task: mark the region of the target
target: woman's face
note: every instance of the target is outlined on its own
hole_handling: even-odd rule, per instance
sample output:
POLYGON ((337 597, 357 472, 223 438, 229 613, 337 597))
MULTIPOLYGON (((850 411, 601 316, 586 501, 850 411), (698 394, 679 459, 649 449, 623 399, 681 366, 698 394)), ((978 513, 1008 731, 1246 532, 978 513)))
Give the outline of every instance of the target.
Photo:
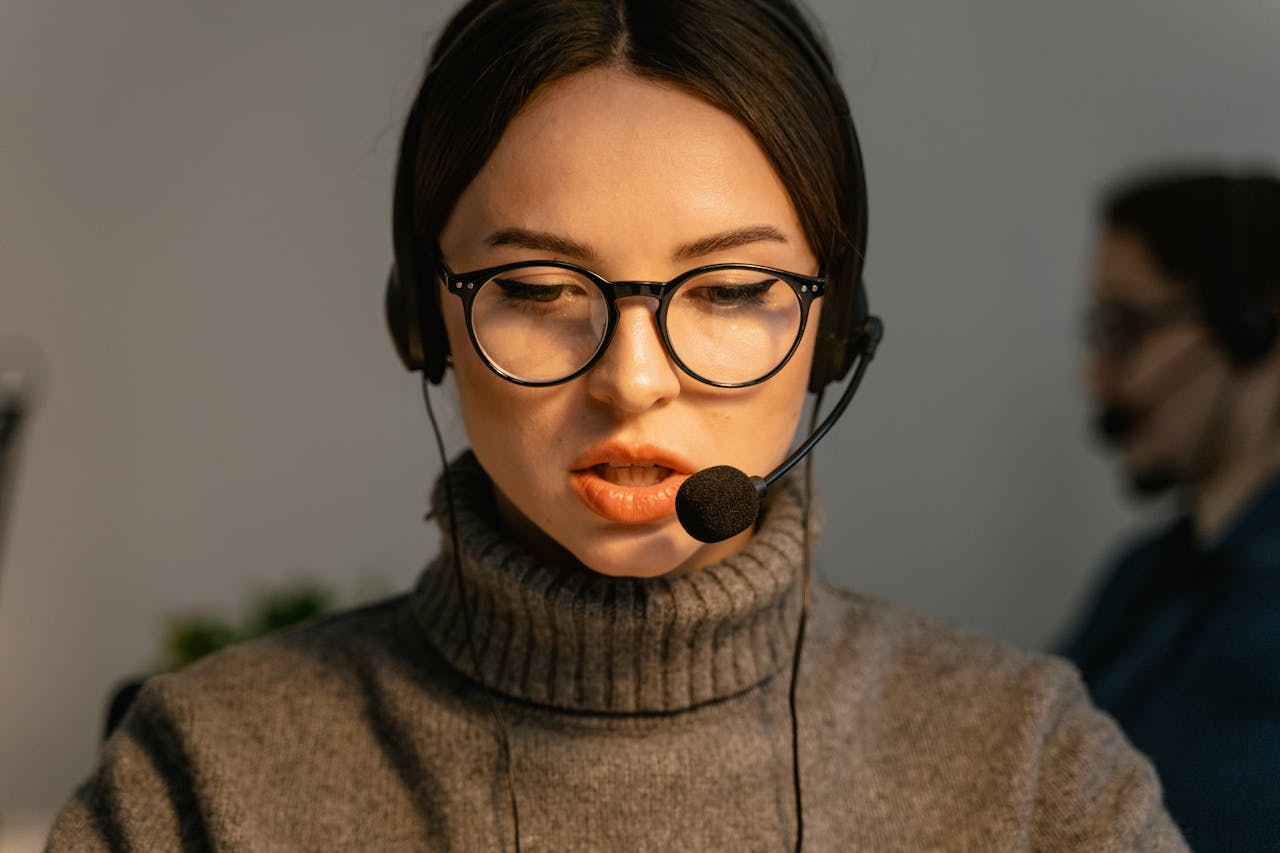
MULTIPOLYGON (((706 385, 681 372, 664 349, 655 324, 656 300, 644 296, 621 299, 619 324, 607 350, 588 372, 564 384, 537 388, 518 386, 489 371, 469 342, 461 299, 442 291, 440 295, 453 356, 462 415, 475 454, 494 482, 501 524, 536 550, 556 558, 568 554, 593 570, 613 576, 651 576, 700 568, 741 548, 751 531, 715 545, 702 544, 685 534, 674 515, 674 493, 689 474, 712 465, 729 464, 751 475, 765 475, 784 457, 802 409, 822 299, 813 304, 803 341, 782 371, 760 385, 732 390, 706 385)), ((743 262, 814 275, 817 265, 787 194, 759 145, 743 124, 689 93, 615 69, 593 69, 549 85, 510 123, 489 161, 461 196, 439 239, 444 262, 457 273, 511 262, 550 259, 577 263, 611 280, 669 280, 685 270, 711 263, 743 262)))

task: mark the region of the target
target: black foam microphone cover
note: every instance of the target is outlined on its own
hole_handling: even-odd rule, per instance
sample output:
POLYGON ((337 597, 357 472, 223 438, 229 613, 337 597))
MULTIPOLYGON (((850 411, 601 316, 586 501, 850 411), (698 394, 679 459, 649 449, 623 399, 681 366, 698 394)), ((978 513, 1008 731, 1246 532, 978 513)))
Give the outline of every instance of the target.
POLYGON ((1096 435, 1104 442, 1113 445, 1122 443, 1133 433, 1138 425, 1140 418, 1139 414, 1131 407, 1117 405, 1105 407, 1096 413, 1093 424, 1096 435))
POLYGON ((759 513, 763 480, 749 477, 743 472, 731 466, 719 465, 696 472, 683 483, 676 496, 676 513, 681 525, 690 536, 704 543, 721 542, 753 526, 759 513))

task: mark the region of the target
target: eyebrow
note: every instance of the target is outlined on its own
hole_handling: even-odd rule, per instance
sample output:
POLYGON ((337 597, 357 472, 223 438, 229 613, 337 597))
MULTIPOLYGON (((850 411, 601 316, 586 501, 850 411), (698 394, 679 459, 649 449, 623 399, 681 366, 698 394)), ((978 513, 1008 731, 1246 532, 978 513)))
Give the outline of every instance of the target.
MULTIPOLYGON (((538 251, 544 251, 581 260, 594 262, 599 260, 599 254, 590 246, 553 233, 519 228, 505 228, 491 234, 486 241, 489 247, 510 246, 538 251)), ((769 225, 751 225, 702 237, 679 246, 673 254, 674 260, 688 260, 754 243, 767 241, 789 243, 787 237, 776 227, 769 225)))
POLYGON ((752 225, 707 236, 680 246, 673 255, 676 260, 688 260, 758 242, 769 241, 785 243, 789 242, 783 233, 771 225, 752 225))
POLYGON ((507 228, 498 231, 489 236, 486 242, 490 247, 511 246, 538 251, 544 251, 586 261, 599 261, 599 255, 589 246, 549 232, 531 230, 519 228, 507 228))

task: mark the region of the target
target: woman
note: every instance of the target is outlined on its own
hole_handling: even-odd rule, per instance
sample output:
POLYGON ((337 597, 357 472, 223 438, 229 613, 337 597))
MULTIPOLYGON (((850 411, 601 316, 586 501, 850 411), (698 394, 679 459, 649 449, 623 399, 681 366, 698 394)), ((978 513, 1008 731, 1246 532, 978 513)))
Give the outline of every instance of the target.
POLYGON ((387 303, 397 347, 409 366, 437 381, 451 367, 472 451, 457 459, 433 498, 446 546, 410 594, 224 653, 181 673, 153 680, 54 829, 52 850, 116 848, 565 850, 1182 849, 1149 765, 1087 701, 1070 667, 959 633, 886 603, 818 585, 805 612, 807 521, 797 480, 778 481, 754 524, 722 529, 714 506, 691 523, 709 543, 691 538, 674 516, 678 489, 694 472, 720 465, 762 474, 785 457, 807 391, 840 376, 875 340, 858 284, 865 207, 848 110, 814 36, 794 7, 779 0, 479 0, 466 4, 444 32, 406 127, 397 183, 396 264, 387 303))

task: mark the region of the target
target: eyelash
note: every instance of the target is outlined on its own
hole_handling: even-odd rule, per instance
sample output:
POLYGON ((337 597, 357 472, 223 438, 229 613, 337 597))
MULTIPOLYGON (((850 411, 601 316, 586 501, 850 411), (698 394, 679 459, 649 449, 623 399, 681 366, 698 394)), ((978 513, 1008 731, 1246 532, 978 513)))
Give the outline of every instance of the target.
POLYGON ((699 297, 712 304, 719 306, 729 306, 741 304, 745 302, 754 305, 764 304, 763 295, 769 291, 777 280, 769 279, 757 283, 737 285, 705 285, 693 289, 695 293, 704 293, 708 296, 699 297), (715 297, 729 295, 731 299, 723 301, 715 297))
POLYGON ((499 278, 493 281, 501 288, 502 297, 504 301, 515 302, 537 302, 544 303, 554 301, 568 285, 539 285, 499 278), (551 298, 542 298, 545 294, 551 293, 551 298))

